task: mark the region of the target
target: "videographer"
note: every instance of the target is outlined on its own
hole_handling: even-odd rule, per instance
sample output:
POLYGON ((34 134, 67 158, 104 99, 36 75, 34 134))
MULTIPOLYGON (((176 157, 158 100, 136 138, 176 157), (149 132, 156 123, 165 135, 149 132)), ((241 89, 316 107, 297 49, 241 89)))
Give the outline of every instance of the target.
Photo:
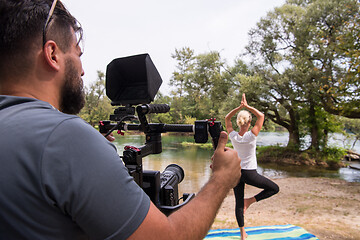
POLYGON ((34 0, 0 0, 0 166, 0 239, 202 239, 208 231, 223 200, 231 188, 235 187, 240 177, 240 160, 237 155, 236 151, 226 148, 227 134, 222 132, 212 160, 212 175, 207 183, 193 200, 168 217, 159 211, 140 187, 134 182, 120 159, 114 146, 93 128, 75 115, 80 111, 84 104, 83 82, 81 78, 84 74, 80 57, 82 53, 79 44, 82 38, 82 30, 78 22, 66 9, 60 1, 34 0))

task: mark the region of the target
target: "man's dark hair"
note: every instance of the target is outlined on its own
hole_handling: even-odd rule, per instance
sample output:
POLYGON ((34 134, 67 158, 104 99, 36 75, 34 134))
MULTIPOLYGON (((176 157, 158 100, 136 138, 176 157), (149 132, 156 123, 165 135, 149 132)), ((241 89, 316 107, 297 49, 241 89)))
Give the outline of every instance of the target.
MULTIPOLYGON (((26 68, 31 68, 33 64, 30 59, 32 54, 43 47, 43 31, 53 0, 0 0, 0 78, 8 76, 14 71, 19 72, 26 72, 26 68)), ((58 1, 53 14, 46 29, 46 41, 50 40, 54 40, 62 51, 65 52, 70 48, 71 41, 73 36, 71 31, 71 27, 78 36, 80 42, 82 38, 82 28, 75 18, 70 14, 62 3, 58 1)))

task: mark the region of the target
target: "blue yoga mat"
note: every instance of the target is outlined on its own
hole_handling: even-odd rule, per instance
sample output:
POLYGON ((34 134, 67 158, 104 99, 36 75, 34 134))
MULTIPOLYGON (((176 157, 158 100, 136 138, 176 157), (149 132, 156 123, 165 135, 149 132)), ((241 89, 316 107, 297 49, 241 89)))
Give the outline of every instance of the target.
MULTIPOLYGON (((316 236, 308 232, 304 229, 300 227, 290 224, 288 225, 261 226, 257 227, 245 227, 245 230, 248 235, 247 240, 307 240, 319 240, 316 236)), ((205 238, 210 240, 225 239, 240 239, 240 228, 234 229, 226 229, 210 230, 205 238)))

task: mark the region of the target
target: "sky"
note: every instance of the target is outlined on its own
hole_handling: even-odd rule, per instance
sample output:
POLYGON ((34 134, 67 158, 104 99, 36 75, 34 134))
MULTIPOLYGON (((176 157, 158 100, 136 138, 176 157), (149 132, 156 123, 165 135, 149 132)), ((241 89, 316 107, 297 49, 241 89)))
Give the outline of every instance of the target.
POLYGON ((171 89, 168 84, 172 74, 176 69, 176 61, 170 56, 178 49, 188 47, 194 50, 196 55, 212 51, 219 51, 221 56, 231 66, 235 59, 244 49, 248 42, 248 31, 252 28, 256 27, 256 23, 270 11, 286 2, 283 0, 183 0, 179 1, 165 0, 102 0, 61 0, 81 24, 84 31, 84 53, 82 57, 83 68, 85 72, 83 79, 86 86, 96 81, 98 69, 106 74, 106 66, 114 59, 139 54, 148 53, 153 61, 163 80, 160 91, 167 96, 171 89))

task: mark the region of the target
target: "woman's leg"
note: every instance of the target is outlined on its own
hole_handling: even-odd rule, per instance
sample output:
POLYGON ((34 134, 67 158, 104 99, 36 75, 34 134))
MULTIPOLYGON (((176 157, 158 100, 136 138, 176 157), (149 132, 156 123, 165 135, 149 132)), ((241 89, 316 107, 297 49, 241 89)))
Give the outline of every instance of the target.
POLYGON ((237 186, 232 190, 234 190, 235 200, 235 214, 239 227, 243 227, 244 225, 243 208, 244 210, 244 192, 245 182, 243 181, 243 177, 241 177, 240 181, 237 186))
POLYGON ((234 190, 235 200, 235 214, 238 225, 240 229, 241 235, 241 239, 244 240, 247 235, 244 228, 244 192, 245 182, 243 181, 243 177, 241 177, 240 181, 237 186, 232 190, 234 190))
POLYGON ((252 204, 256 202, 256 201, 255 197, 250 197, 252 198, 248 198, 244 199, 244 215, 248 207, 252 204))
POLYGON ((259 174, 258 174, 256 170, 250 170, 246 171, 246 176, 244 179, 246 184, 248 184, 264 190, 254 196, 254 199, 249 199, 245 200, 245 208, 249 207, 253 202, 253 200, 259 201, 270 197, 274 195, 279 192, 279 188, 278 185, 269 179, 259 174), (246 206, 248 203, 250 205, 246 206))
POLYGON ((269 197, 275 194, 280 190, 277 184, 263 176, 258 174, 256 170, 241 170, 242 173, 240 181, 234 189, 235 201, 236 202, 235 209, 235 213, 238 224, 240 228, 241 236, 241 240, 245 240, 247 236, 244 226, 244 213, 247 208, 253 203, 269 197), (245 183, 256 187, 264 189, 264 190, 255 196, 250 198, 244 199, 244 195, 245 183))
POLYGON ((243 227, 240 227, 241 239, 241 240, 245 240, 247 237, 248 236, 246 232, 245 231, 244 225, 243 227))

